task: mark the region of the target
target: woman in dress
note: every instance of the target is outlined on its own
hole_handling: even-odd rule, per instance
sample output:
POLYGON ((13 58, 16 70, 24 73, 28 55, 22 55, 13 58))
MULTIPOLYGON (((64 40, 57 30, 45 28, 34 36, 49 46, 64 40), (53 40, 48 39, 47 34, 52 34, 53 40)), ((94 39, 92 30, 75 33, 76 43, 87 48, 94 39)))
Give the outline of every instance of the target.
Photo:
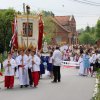
POLYGON ((84 71, 85 75, 88 75, 88 71, 90 67, 90 62, 89 60, 90 58, 87 50, 83 55, 83 61, 84 71))

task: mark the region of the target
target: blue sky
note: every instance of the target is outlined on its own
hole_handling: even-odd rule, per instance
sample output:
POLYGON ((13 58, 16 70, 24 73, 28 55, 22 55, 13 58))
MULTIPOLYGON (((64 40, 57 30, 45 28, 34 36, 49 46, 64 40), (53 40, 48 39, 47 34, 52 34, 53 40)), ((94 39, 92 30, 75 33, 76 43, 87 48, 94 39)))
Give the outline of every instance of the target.
MULTIPOLYGON (((75 16, 77 27, 77 29, 84 28, 88 25, 93 26, 95 25, 97 21, 100 16, 100 6, 93 6, 89 5, 76 2, 73 0, 0 0, 0 9, 3 9, 11 7, 15 9, 16 10, 22 11, 23 9, 22 4, 25 3, 29 5, 30 5, 31 9, 31 11, 34 10, 38 11, 42 10, 51 11, 56 15, 60 16, 73 15, 75 16)), ((100 0, 89 0, 87 1, 95 2, 100 4, 100 0)))

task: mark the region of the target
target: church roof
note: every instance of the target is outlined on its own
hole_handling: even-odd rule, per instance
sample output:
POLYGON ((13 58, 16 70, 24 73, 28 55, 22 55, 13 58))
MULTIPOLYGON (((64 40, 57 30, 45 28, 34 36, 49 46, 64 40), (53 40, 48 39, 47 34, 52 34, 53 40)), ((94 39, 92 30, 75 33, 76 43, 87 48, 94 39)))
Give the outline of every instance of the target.
POLYGON ((52 18, 55 23, 59 25, 59 26, 67 32, 71 32, 69 30, 64 27, 64 25, 66 25, 70 20, 71 22, 72 16, 55 16, 52 18))
POLYGON ((62 25, 66 25, 66 23, 67 23, 71 20, 72 16, 55 16, 54 18, 62 25))

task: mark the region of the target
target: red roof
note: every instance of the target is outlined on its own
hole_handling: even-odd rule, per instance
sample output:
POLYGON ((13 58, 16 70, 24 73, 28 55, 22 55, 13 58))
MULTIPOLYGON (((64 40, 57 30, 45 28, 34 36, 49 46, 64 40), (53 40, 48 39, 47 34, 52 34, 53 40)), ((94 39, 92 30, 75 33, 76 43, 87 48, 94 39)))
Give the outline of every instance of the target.
POLYGON ((71 16, 57 16, 53 17, 62 25, 66 25, 64 24, 68 23, 68 21, 70 21, 71 16))

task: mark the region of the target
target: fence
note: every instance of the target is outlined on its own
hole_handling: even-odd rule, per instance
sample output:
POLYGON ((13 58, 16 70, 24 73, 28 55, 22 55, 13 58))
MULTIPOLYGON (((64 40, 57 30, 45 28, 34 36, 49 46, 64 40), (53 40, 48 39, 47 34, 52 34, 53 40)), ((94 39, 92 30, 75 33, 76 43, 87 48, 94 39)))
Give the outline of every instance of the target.
POLYGON ((79 63, 78 62, 70 61, 62 61, 61 66, 68 66, 79 67, 79 63))

